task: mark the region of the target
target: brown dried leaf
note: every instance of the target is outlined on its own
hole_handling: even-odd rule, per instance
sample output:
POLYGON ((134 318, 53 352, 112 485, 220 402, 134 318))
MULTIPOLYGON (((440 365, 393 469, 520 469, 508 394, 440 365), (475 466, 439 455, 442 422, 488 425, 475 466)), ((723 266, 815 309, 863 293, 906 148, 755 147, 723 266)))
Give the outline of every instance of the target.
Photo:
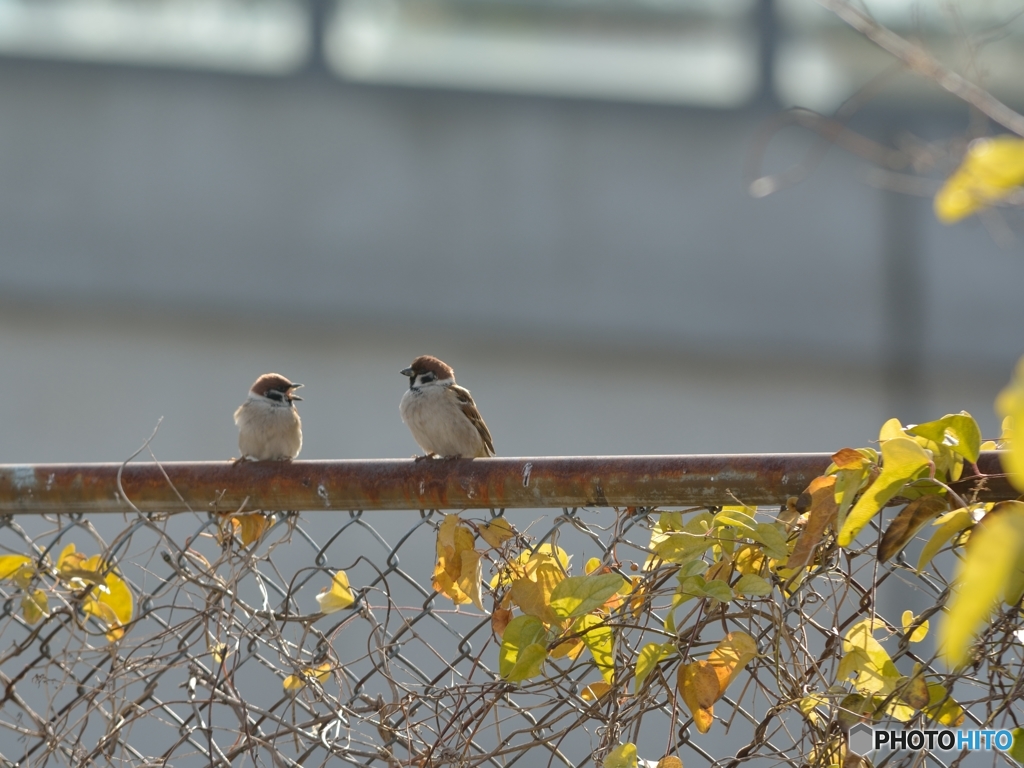
POLYGON ((936 495, 927 495, 914 500, 907 504, 892 521, 883 536, 878 548, 877 555, 879 562, 884 563, 904 548, 922 527, 948 510, 949 506, 945 497, 936 495))
POLYGON ((843 448, 831 456, 833 462, 838 469, 861 469, 869 461, 860 451, 850 448, 843 448))
POLYGON ((511 610, 499 607, 494 610, 491 615, 491 622, 492 630, 499 639, 503 636, 505 629, 510 621, 512 620, 513 614, 511 610))
POLYGON ((801 532, 785 566, 788 570, 807 566, 812 560, 815 549, 820 543, 827 527, 835 523, 838 509, 834 493, 836 476, 824 476, 813 479, 807 490, 811 497, 811 501, 808 521, 801 532))

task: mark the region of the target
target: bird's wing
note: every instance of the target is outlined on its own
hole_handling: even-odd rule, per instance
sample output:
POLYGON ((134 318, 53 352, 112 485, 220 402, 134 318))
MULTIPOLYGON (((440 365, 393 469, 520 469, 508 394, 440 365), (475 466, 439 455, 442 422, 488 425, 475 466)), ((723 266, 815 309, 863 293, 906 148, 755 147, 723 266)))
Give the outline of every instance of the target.
POLYGON ((452 385, 449 389, 454 395, 464 415, 473 423, 480 435, 487 450, 487 455, 491 456, 495 455, 492 438, 487 426, 479 412, 469 391, 458 385, 452 385))

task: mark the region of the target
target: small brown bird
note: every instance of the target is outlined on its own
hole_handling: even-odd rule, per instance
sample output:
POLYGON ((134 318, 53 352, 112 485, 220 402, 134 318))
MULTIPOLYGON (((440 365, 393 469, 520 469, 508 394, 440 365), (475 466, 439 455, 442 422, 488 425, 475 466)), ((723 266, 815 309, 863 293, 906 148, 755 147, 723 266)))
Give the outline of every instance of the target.
POLYGON ((259 377, 250 389, 247 400, 234 412, 234 419, 239 429, 239 447, 242 455, 235 463, 245 460, 262 461, 293 460, 300 452, 302 444, 301 422, 293 401, 302 400, 292 391, 302 386, 276 373, 268 373, 259 377))
POLYGON ((468 390, 456 384, 453 369, 441 360, 431 356, 420 356, 413 361, 410 367, 401 371, 411 382, 400 403, 401 417, 410 429, 415 440, 426 453, 424 457, 439 456, 447 458, 465 457, 467 458, 495 456, 491 435, 468 390))

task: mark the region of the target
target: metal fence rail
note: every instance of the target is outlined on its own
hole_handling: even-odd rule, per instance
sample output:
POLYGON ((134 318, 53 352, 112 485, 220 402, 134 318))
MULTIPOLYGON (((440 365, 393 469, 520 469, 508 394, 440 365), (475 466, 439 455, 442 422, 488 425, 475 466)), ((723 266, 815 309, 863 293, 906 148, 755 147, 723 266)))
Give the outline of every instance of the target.
MULTIPOLYGON (((329 510, 547 508, 567 506, 641 506, 730 504, 741 498, 748 505, 777 504, 800 492, 832 462, 829 454, 805 454, 496 458, 465 461, 364 460, 244 463, 212 462, 148 464, 0 465, 0 513, 237 511, 243 509, 329 510)), ((1015 498, 1017 494, 1002 476, 997 451, 982 453, 977 468, 989 478, 980 495, 987 500, 1015 498)), ((975 478, 965 477, 958 486, 969 488, 975 478)))
MULTIPOLYGON (((670 634, 663 625, 677 581, 672 566, 647 568, 651 530, 660 509, 738 503, 760 505, 758 519, 773 520, 786 496, 796 495, 829 464, 826 455, 794 456, 487 459, 471 461, 297 462, 290 464, 140 464, 116 465, 0 466, 0 555, 29 555, 34 566, 0 580, 0 751, 5 765, 258 766, 598 766, 616 742, 635 741, 644 760, 677 753, 686 766, 828 765, 836 759, 825 747, 841 738, 836 645, 850 624, 870 616, 883 617, 894 632, 884 643, 900 668, 918 663, 948 682, 971 721, 996 728, 1016 718, 1011 701, 1021 696, 1021 647, 1004 647, 988 661, 953 677, 927 644, 909 645, 897 631, 904 607, 919 615, 940 611, 950 578, 948 558, 918 575, 902 556, 880 566, 868 541, 860 552, 826 547, 813 573, 794 591, 718 605, 698 600, 670 634), (503 591, 488 584, 519 551, 555 544, 571 555, 570 573, 581 574, 588 559, 637 582, 642 598, 614 610, 616 677, 612 692, 593 700, 585 687, 602 679, 588 654, 549 662, 544 676, 518 685, 501 681, 491 616, 503 591), (641 646, 652 640, 677 643, 681 658, 706 654, 726 632, 738 629, 755 637, 760 653, 716 707, 717 722, 708 734, 699 735, 674 690, 678 659, 665 661, 638 693, 631 675, 641 646), (467 509, 462 518, 481 524, 503 515, 519 534, 501 548, 484 549, 485 611, 454 604, 431 587, 439 509, 467 509), (110 637, 110 624, 83 608, 99 587, 60 572, 57 563, 70 544, 125 580, 134 612, 121 637, 110 637), (350 608, 323 616, 314 597, 345 569, 357 600, 350 608), (265 511, 269 525, 252 544, 243 544, 239 511, 352 509, 331 514, 265 511), (47 614, 32 621, 24 600, 38 589, 46 594, 47 614), (816 690, 826 695, 815 717, 799 711, 798 700, 816 690), (87 520, 83 512, 119 511, 87 520)), ((986 498, 1016 497, 998 477, 986 481, 986 498)), ((986 474, 998 471, 997 456, 985 454, 978 466, 986 474)), ((1021 626, 1011 610, 992 631, 1021 626)), ((919 755, 894 753, 893 765, 925 760, 919 755)), ((943 766, 965 757, 953 754, 926 759, 943 766)))

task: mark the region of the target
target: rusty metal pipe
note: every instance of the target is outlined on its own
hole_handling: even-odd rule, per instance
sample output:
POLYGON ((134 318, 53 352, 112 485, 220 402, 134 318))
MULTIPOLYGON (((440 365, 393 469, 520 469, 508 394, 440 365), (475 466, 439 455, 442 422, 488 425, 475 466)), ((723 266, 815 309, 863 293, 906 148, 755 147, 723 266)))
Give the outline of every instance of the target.
MULTIPOLYGON (((375 460, 242 463, 213 462, 124 465, 122 476, 123 492, 137 509, 146 512, 269 510, 367 510, 526 508, 594 506, 679 506, 729 504, 739 501, 752 505, 778 504, 802 490, 831 463, 829 454, 647 456, 500 458, 465 460, 375 460)), ((116 483, 120 464, 0 465, 0 514, 131 512, 116 483)), ((988 478, 981 496, 988 501, 1018 497, 1003 475, 997 452, 984 453, 978 467, 988 478)), ((960 481, 960 489, 970 488, 970 480, 960 481)))

